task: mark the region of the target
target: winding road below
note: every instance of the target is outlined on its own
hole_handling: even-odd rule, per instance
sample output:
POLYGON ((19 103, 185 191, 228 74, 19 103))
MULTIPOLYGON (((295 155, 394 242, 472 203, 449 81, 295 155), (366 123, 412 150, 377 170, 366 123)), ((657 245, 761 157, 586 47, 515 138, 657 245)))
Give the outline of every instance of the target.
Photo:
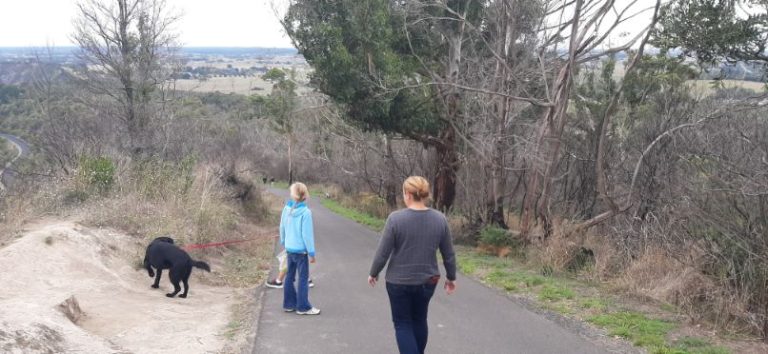
POLYGON ((28 156, 30 152, 30 147, 28 143, 16 136, 5 133, 0 133, 0 137, 8 141, 18 149, 18 156, 4 166, 0 166, 0 191, 4 190, 13 183, 17 173, 13 168, 13 163, 19 159, 28 156))

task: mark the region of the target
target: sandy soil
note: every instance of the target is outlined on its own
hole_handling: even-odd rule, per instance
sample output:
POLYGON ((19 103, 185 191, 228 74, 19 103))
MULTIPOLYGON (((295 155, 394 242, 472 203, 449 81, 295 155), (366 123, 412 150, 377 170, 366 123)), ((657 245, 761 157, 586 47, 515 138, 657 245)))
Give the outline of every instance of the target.
POLYGON ((151 280, 144 271, 135 270, 143 256, 143 246, 130 237, 111 231, 89 229, 74 223, 64 222, 35 226, 22 237, 0 250, 0 335, 0 353, 58 353, 63 352, 98 353, 219 353, 226 343, 224 333, 231 317, 236 295, 233 289, 202 284, 200 270, 193 271, 188 299, 169 299, 163 295, 172 287, 164 275, 160 290, 150 288, 151 280), (77 299, 84 315, 76 325, 56 307, 71 296, 77 299))

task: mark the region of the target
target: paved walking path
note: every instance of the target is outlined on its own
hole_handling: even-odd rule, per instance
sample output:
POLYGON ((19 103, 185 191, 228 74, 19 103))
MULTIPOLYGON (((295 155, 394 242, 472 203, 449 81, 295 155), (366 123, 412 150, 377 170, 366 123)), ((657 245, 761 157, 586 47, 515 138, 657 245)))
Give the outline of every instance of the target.
MULTIPOLYGON (((363 226, 335 214, 322 206, 318 200, 310 200, 309 204, 314 216, 316 237, 317 263, 310 265, 310 275, 316 284, 310 291, 310 302, 323 311, 319 316, 302 316, 282 311, 282 289, 266 289, 254 353, 397 353, 386 290, 383 285, 384 271, 380 277, 381 282, 373 289, 367 283, 367 275, 379 238, 378 234, 363 226)), ((442 288, 438 287, 430 305, 428 353, 606 353, 606 349, 600 348, 549 320, 524 308, 501 294, 463 276, 457 278, 457 291, 449 297, 442 288)), ((287 193, 275 190, 280 195, 287 198, 287 193)))

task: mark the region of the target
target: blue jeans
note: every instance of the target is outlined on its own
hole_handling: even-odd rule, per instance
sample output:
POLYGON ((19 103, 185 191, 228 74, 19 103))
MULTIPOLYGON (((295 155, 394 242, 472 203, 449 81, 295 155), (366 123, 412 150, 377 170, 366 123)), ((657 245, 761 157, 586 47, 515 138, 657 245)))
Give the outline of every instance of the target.
POLYGON ((427 316, 428 306, 437 284, 409 285, 404 285, 394 284, 387 282, 386 287, 389 297, 396 338, 399 350, 401 354, 423 354, 427 343, 428 331, 427 316))
POLYGON ((284 293, 283 308, 286 309, 301 311, 309 311, 313 306, 309 303, 308 296, 308 279, 309 277, 308 254, 287 253, 287 272, 286 277, 283 283, 284 293), (298 292, 294 283, 295 277, 298 271, 298 292))

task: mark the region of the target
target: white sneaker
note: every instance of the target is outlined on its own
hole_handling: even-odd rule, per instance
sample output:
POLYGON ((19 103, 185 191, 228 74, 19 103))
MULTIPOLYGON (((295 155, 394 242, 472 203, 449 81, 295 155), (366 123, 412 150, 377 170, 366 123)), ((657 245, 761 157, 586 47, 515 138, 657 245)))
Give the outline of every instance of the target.
POLYGON ((297 311, 295 312, 299 315, 318 315, 320 314, 320 310, 314 307, 306 311, 297 311))

